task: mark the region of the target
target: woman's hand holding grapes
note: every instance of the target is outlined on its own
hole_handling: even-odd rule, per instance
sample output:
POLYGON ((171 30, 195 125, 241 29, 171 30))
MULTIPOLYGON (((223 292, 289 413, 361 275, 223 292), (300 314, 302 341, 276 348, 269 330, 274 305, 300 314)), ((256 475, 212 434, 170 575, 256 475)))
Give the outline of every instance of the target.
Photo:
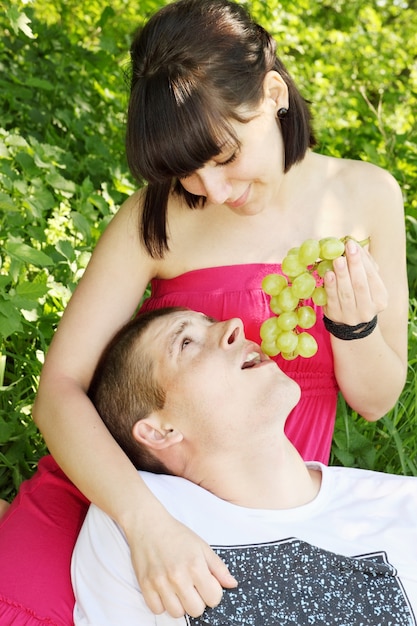
POLYGON ((381 278, 376 264, 369 252, 352 239, 348 239, 345 246, 345 254, 333 260, 333 270, 324 273, 324 284, 328 301, 324 309, 325 315, 331 320, 337 323, 351 325, 351 326, 370 321, 387 306, 387 291, 381 278))
POLYGON ((287 360, 302 356, 306 358, 314 356, 318 348, 316 341, 306 330, 314 326, 316 319, 316 311, 305 301, 311 298, 315 305, 324 307, 329 330, 338 337, 342 336, 334 330, 336 325, 342 325, 343 339, 353 339, 361 337, 361 330, 353 327, 372 321, 372 325, 364 331, 370 333, 376 325, 376 315, 387 306, 387 294, 376 265, 368 251, 361 248, 370 241, 357 242, 347 236, 342 239, 328 237, 321 240, 309 239, 303 242, 300 247, 290 249, 282 263, 282 270, 284 275, 272 274, 265 277, 262 283, 263 290, 271 296, 270 308, 277 317, 266 320, 261 328, 262 348, 270 357, 280 354, 287 360))

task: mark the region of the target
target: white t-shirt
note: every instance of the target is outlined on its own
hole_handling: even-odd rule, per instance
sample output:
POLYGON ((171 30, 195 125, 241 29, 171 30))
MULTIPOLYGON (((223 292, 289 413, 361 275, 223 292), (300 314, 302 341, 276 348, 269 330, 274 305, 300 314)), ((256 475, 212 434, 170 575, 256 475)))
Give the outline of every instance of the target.
POLYGON ((76 602, 74 616, 75 626, 226 626, 304 626, 409 626, 416 625, 417 607, 417 478, 396 476, 362 470, 309 464, 322 470, 322 484, 318 496, 306 505, 287 510, 261 510, 242 507, 226 502, 185 479, 141 472, 148 486, 171 513, 207 541, 226 562, 239 583, 237 589, 226 590, 219 606, 205 611, 201 618, 172 618, 167 614, 156 616, 147 608, 135 577, 125 536, 116 523, 95 506, 91 506, 77 543, 72 561, 72 573, 76 602))

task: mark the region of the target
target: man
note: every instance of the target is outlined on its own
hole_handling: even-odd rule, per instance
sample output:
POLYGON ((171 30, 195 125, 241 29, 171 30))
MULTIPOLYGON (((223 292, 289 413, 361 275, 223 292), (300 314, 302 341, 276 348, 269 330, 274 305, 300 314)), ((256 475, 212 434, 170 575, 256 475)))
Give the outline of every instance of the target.
POLYGON ((72 572, 76 598, 75 625, 114 626, 189 624, 275 626, 308 624, 398 626, 416 624, 417 596, 417 479, 344 468, 328 468, 316 463, 305 464, 284 433, 285 419, 300 397, 299 387, 252 343, 246 340, 240 319, 218 322, 196 312, 180 309, 165 309, 140 316, 119 333, 104 354, 90 389, 90 396, 111 431, 139 468, 161 473, 143 473, 146 482, 171 514, 200 534, 227 563, 239 586, 225 592, 220 606, 207 609, 200 618, 156 616, 149 611, 140 592, 124 535, 117 525, 96 507, 91 506, 73 557, 72 572))

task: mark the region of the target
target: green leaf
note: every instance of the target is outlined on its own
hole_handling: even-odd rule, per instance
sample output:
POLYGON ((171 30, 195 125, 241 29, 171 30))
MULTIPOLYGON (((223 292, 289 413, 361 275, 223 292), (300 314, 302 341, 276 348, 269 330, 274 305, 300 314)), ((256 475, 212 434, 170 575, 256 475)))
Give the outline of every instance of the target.
POLYGON ((31 29, 28 25, 32 22, 25 13, 20 13, 16 7, 12 6, 5 12, 10 21, 10 25, 11 25, 15 33, 18 34, 19 30, 23 32, 28 38, 34 39, 35 37, 31 29))
POLYGON ((46 186, 38 187, 34 192, 32 202, 43 211, 46 211, 52 209, 56 203, 53 195, 46 186))
POLYGON ((77 230, 83 234, 88 241, 91 236, 91 226, 90 222, 82 215, 78 212, 72 211, 71 214, 74 224, 77 230))
POLYGON ((4 302, 0 302, 0 336, 6 338, 13 334, 22 330, 21 315, 19 311, 9 302, 2 301, 4 302))
POLYGON ((96 194, 91 194, 88 199, 96 208, 100 210, 100 211, 103 215, 107 215, 109 212, 109 206, 105 199, 104 200, 103 196, 95 193, 96 194))
POLYGON ((43 252, 23 243, 8 242, 5 246, 5 248, 9 255, 25 263, 29 263, 39 267, 45 267, 53 264, 53 260, 43 252))
POLYGON ((98 26, 102 29, 108 20, 116 15, 114 9, 111 7, 107 5, 103 11, 100 18, 98 22, 98 26))
POLYGON ((20 152, 16 154, 15 159, 22 169, 24 174, 30 179, 38 175, 40 170, 35 164, 34 160, 32 156, 26 152, 20 152))
POLYGON ((4 422, 0 422, 0 445, 8 443, 13 435, 14 435, 15 431, 14 425, 9 423, 4 422))
POLYGON ((17 134, 10 134, 6 137, 5 141, 6 145, 13 147, 27 147, 28 145, 27 141, 21 136, 17 134))
POLYGON ((48 291, 48 286, 44 284, 40 283, 28 282, 24 282, 17 285, 16 290, 16 294, 26 299, 36 301, 40 298, 44 296, 48 291))
POLYGON ((10 276, 5 276, 7 275, 0 274, 0 291, 2 294, 3 296, 6 287, 11 283, 11 280, 10 276))
POLYGON ((31 87, 33 87, 37 89, 43 89, 47 91, 51 91, 54 89, 54 85, 52 85, 49 81, 36 77, 28 77, 25 84, 31 87))
POLYGON ((70 242, 67 240, 61 240, 56 243, 56 248, 65 258, 71 262, 71 261, 75 260, 75 254, 74 249, 70 242))
POLYGON ((55 189, 56 189, 74 194, 76 191, 76 186, 74 182, 67 179, 62 176, 56 172, 50 171, 46 177, 46 181, 55 189))
POLYGON ((2 141, 0 141, 0 158, 10 158, 10 154, 8 149, 4 142, 2 141))
POLYGON ((10 212, 18 211, 19 210, 19 206, 14 202, 10 195, 0 192, 0 210, 10 212))

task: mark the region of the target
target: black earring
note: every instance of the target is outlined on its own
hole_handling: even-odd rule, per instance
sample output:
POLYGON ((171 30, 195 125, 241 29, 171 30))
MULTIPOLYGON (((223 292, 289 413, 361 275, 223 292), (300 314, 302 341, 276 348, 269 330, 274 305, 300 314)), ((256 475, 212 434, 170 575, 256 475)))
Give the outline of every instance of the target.
POLYGON ((278 117, 281 118, 281 119, 286 117, 288 113, 288 109, 284 107, 281 107, 278 111, 278 117))

